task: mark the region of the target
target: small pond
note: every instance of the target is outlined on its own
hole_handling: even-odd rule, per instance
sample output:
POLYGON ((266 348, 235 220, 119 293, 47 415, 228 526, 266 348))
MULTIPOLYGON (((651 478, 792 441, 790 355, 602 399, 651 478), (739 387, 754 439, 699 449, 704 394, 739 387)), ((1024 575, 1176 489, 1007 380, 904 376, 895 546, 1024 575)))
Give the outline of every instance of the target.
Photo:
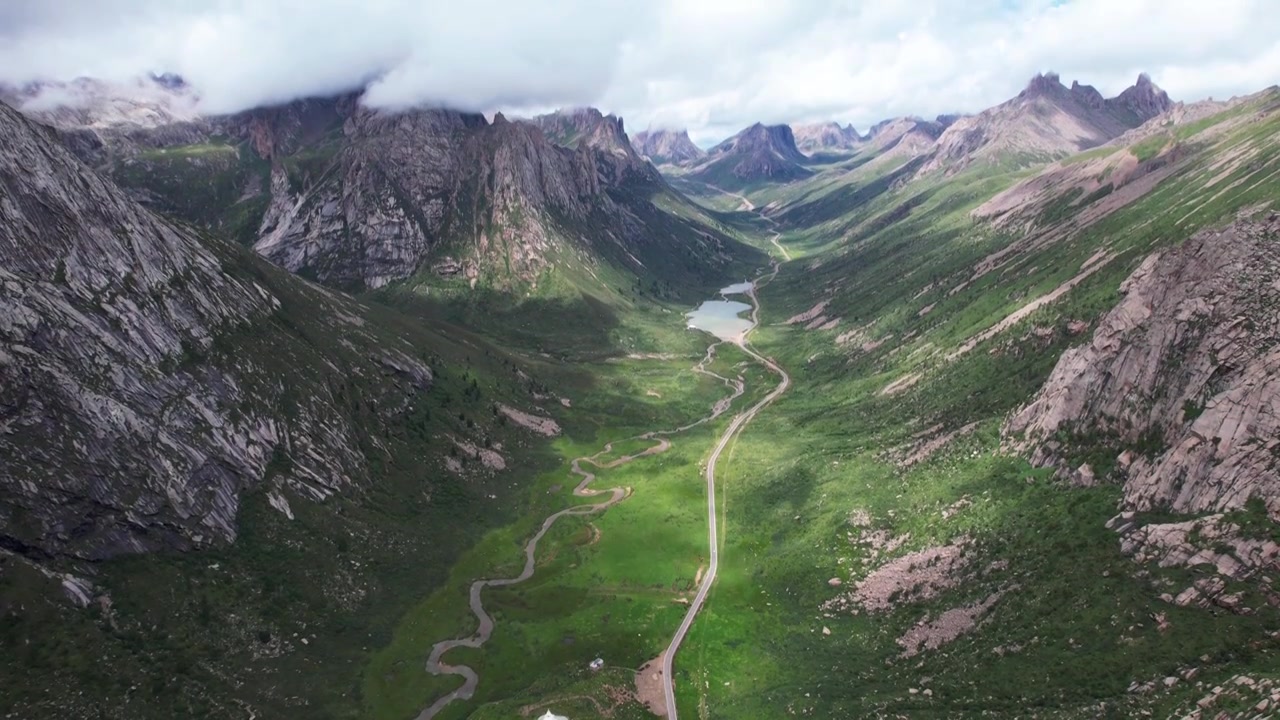
MULTIPOLYGON (((723 340, 735 340, 752 327, 750 319, 741 315, 751 310, 751 305, 742 302, 724 299, 706 301, 687 315, 688 327, 705 331, 723 340)), ((752 288, 752 283, 744 282, 728 286, 720 290, 721 297, 745 293, 752 288)))

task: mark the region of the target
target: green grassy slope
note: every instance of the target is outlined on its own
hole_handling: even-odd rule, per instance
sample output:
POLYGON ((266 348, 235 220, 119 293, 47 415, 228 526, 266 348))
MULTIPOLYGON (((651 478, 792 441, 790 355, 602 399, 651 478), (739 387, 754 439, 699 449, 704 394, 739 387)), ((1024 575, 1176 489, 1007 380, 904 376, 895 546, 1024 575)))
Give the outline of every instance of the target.
MULTIPOLYGON (((1250 589, 1251 616, 1174 607, 1158 597, 1197 578, 1186 571, 1140 568, 1121 554, 1117 536, 1103 527, 1119 501, 1119 487, 1068 488, 999 449, 1002 418, 1036 392, 1064 349, 1087 338, 1087 326, 1116 302, 1118 285, 1147 253, 1246 212, 1267 212, 1280 196, 1279 95, 1270 93, 1210 120, 1162 129, 1127 150, 1149 171, 1176 169, 1139 198, 1083 227, 1087 209, 1110 193, 1059 195, 1034 200, 1026 223, 998 226, 969 217, 973 209, 1027 175, 992 167, 954 177, 885 182, 895 170, 820 174, 807 188, 748 193, 782 224, 784 245, 798 257, 764 293, 766 325, 755 342, 791 371, 796 387, 745 431, 725 472, 721 578, 677 668, 683 714, 732 718, 810 715, 817 717, 1126 717, 1186 712, 1214 686, 1243 671, 1274 677, 1280 616, 1250 589), (822 608, 883 561, 861 537, 874 529, 903 540, 892 556, 966 538, 973 549, 970 580, 925 602, 905 603, 883 615, 822 608), (937 650, 906 659, 897 640, 918 622, 1003 591, 978 629, 937 650), (1095 256, 1112 258, 1061 296, 963 353, 966 344, 1018 310, 1081 274, 1095 256), (1128 693, 1130 682, 1158 681, 1195 666, 1203 685, 1182 681, 1153 695, 1128 693), (903 460, 924 441, 960 430, 955 440, 911 466, 903 460), (839 321, 826 331, 783 322, 825 300, 815 317, 839 321)), ((1081 438, 1080 458, 1113 457, 1121 448, 1094 448, 1081 438)), ((1090 151, 1094 159, 1125 150, 1090 151)))

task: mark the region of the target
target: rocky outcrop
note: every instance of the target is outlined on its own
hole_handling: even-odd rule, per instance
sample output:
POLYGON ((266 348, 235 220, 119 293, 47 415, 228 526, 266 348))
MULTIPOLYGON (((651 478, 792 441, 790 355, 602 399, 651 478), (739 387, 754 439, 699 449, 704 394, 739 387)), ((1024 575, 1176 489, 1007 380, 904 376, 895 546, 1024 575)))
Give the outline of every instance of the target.
POLYGON ((631 139, 632 145, 639 154, 647 158, 656 165, 670 164, 679 165, 697 161, 705 156, 706 152, 693 143, 684 129, 679 131, 660 129, 637 132, 631 139))
POLYGON ((945 129, 943 123, 911 117, 900 117, 882 121, 871 127, 867 137, 867 146, 880 153, 914 157, 930 152, 945 129))
POLYGON ((956 171, 980 161, 1025 164, 1055 159, 1106 143, 1171 108, 1173 102, 1143 73, 1135 84, 1114 98, 1106 99, 1093 87, 1075 82, 1069 88, 1062 84, 1057 74, 1048 73, 1035 76, 1017 97, 976 115, 958 119, 939 136, 935 154, 922 169, 924 173, 941 170, 956 171))
POLYGON ((1142 73, 1135 84, 1125 90, 1117 97, 1107 101, 1106 106, 1115 111, 1126 111, 1132 114, 1140 123, 1169 111, 1173 107, 1173 103, 1167 93, 1154 84, 1149 75, 1142 73))
POLYGON ((860 135, 852 125, 842 126, 834 122, 797 125, 793 130, 797 148, 803 152, 811 154, 822 150, 841 151, 849 151, 857 149, 863 145, 867 139, 860 135))
POLYGON ((812 175, 812 171, 803 166, 807 159, 796 146, 795 139, 790 127, 783 125, 766 126, 756 123, 709 150, 707 156, 691 175, 699 180, 728 189, 735 189, 751 182, 786 182, 812 175))
POLYGON ((1058 466, 1068 475, 1076 472, 1070 461, 1074 446, 1086 441, 1117 453, 1117 474, 1124 478, 1125 505, 1132 510, 1201 513, 1241 509, 1253 497, 1264 503, 1272 517, 1280 517, 1280 320, 1280 218, 1273 214, 1267 221, 1240 221, 1222 230, 1201 232, 1180 247, 1150 256, 1122 286, 1123 301, 1100 322, 1090 344, 1066 352, 1034 400, 1006 422, 1005 433, 1031 452, 1035 464, 1058 466))
MULTIPOLYGON (((271 202, 263 218, 255 250, 282 267, 340 288, 376 288, 411 274, 421 265, 436 238, 448 232, 458 203, 461 176, 468 168, 463 148, 466 135, 487 127, 483 117, 442 110, 424 110, 392 115, 334 104, 333 111, 341 121, 341 144, 314 177, 297 178, 283 161, 272 163, 270 192, 271 202)), ((265 158, 287 153, 299 125, 297 112, 255 111, 233 121, 265 158)))
POLYGON ((625 131, 623 119, 611 114, 606 115, 594 108, 581 108, 573 110, 561 110, 551 114, 535 117, 532 121, 551 142, 562 147, 589 153, 602 179, 608 184, 623 184, 632 180, 643 182, 661 182, 659 174, 639 155, 625 131))
MULTIPOLYGON (((122 191, 84 166, 57 142, 56 135, 0 103, 0 388, 0 547, 37 560, 61 555, 90 559, 158 549, 185 549, 232 540, 242 492, 268 479, 299 497, 322 498, 364 478, 364 460, 357 432, 322 373, 337 366, 332 360, 289 350, 275 323, 287 309, 240 251, 214 242, 207 244, 135 204, 122 191), (303 393, 288 391, 297 379, 229 348, 274 337, 272 352, 300 367, 315 386, 303 393)), ((390 398, 369 397, 370 406, 397 413, 409 398, 431 387, 431 370, 399 351, 370 347, 365 359, 345 366, 343 375, 376 375, 390 398)), ((282 274, 294 293, 307 298, 307 312, 342 314, 341 304, 282 274)), ((356 328, 344 327, 351 348, 365 342, 356 328)))

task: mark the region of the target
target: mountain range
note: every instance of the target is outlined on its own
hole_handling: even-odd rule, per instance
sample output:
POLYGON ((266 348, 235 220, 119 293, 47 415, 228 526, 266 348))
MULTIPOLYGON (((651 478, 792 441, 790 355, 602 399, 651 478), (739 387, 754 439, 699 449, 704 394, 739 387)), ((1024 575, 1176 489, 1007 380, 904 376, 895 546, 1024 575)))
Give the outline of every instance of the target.
MULTIPOLYGON (((168 123, 132 121, 83 109, 76 113, 39 110, 34 115, 59 127, 81 158, 106 172, 152 207, 232 236, 287 270, 344 289, 376 288, 418 274, 501 287, 555 284, 551 276, 590 277, 594 263, 605 260, 626 273, 651 278, 650 266, 678 276, 695 276, 720 263, 725 236, 655 208, 653 199, 682 203, 656 171, 632 150, 619 119, 591 110, 545 116, 530 123, 437 109, 387 113, 362 108, 355 94, 295 102, 234 115, 168 123), (192 185, 206 185, 206 193, 191 193, 192 185)), ((685 202, 684 215, 695 216, 700 212, 685 202)))
POLYGON ((1277 503, 1280 88, 1226 101, 1174 102, 1145 75, 1113 98, 1048 72, 1006 102, 971 115, 890 118, 861 134, 850 125, 752 125, 703 153, 682 130, 627 133, 622 119, 587 107, 516 119, 436 108, 370 109, 357 91, 206 118, 180 78, 36 85, 0 92, 0 635, 0 715, 19 717, 418 717, 498 717, 662 715, 661 662, 708 575, 705 482, 718 477, 718 578, 673 663, 678 710, 734 717, 1265 717, 1275 709, 1280 507, 1277 503), (704 300, 744 299, 753 329, 726 341, 697 330, 686 313, 704 300), (423 670, 466 665, 476 683, 423 670), (456 636, 466 648, 433 658, 435 644, 456 636))

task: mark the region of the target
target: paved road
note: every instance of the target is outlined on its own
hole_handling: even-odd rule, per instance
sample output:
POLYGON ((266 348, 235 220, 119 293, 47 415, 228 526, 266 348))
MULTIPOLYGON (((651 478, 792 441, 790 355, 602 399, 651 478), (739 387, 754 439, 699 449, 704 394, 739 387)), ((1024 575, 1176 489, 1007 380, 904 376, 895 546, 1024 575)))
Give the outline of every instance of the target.
POLYGON ((418 714, 417 720, 429 720, 451 703, 472 698, 479 681, 479 675, 469 666, 442 663, 443 654, 458 647, 480 648, 490 637, 496 623, 483 607, 482 593, 485 588, 507 586, 524 582, 534 574, 536 549, 539 542, 556 521, 567 515, 584 515, 597 513, 622 500, 630 494, 630 488, 593 489, 589 487, 596 478, 595 474, 581 467, 585 462, 601 469, 614 468, 646 456, 662 453, 669 449, 671 444, 664 436, 677 434, 716 419, 729 410, 733 401, 746 391, 742 380, 723 377, 706 368, 714 358, 716 348, 722 343, 718 342, 709 346, 704 357, 694 366, 693 371, 721 380, 733 392, 715 403, 709 415, 682 427, 644 433, 632 439, 657 441, 655 445, 633 455, 627 455, 605 463, 599 461, 599 457, 612 451, 613 443, 607 444, 595 455, 574 459, 571 464, 571 471, 582 478, 572 493, 579 497, 595 497, 608 494, 608 499, 596 503, 574 506, 547 516, 539 530, 524 546, 525 562, 521 574, 511 578, 475 580, 470 587, 469 607, 478 621, 478 630, 470 636, 442 641, 433 645, 425 667, 433 675, 455 675, 463 678, 463 685, 441 697, 418 714))
MULTIPOLYGON (((735 342, 741 349, 780 377, 780 383, 767 396, 747 410, 734 418, 711 453, 705 470, 708 504, 709 565, 695 597, 664 654, 661 675, 664 691, 667 720, 677 720, 678 712, 674 691, 673 666, 675 656, 696 616, 701 609, 716 577, 718 566, 718 540, 715 477, 717 463, 722 453, 736 434, 762 410, 788 389, 791 381, 789 374, 772 360, 760 355, 750 348, 747 339, 750 332, 758 326, 760 303, 755 291, 776 277, 781 263, 775 260, 772 271, 763 282, 756 283, 748 293, 752 303, 751 327, 735 342)), ((778 242, 779 232, 774 232, 770 240, 782 252, 785 259, 789 260, 790 256, 778 242)), ((746 198, 732 193, 726 193, 740 198, 748 209, 755 209, 746 198)), ((773 224, 773 220, 761 212, 760 217, 773 224)))
MULTIPOLYGON (((539 530, 524 546, 525 563, 521 573, 514 578, 480 579, 471 584, 468 605, 478 621, 477 632, 467 637, 441 641, 433 646, 425 666, 426 671, 435 675, 455 675, 463 678, 463 684, 420 712, 416 720, 430 720, 452 702, 471 699, 479 681, 479 675, 469 666, 442 663, 443 654, 458 647, 480 648, 490 637, 496 623, 483 607, 482 592, 487 587, 508 586, 524 582, 534 575, 536 548, 541 539, 557 520, 567 515, 584 515, 598 513, 630 495, 630 488, 593 489, 589 487, 597 476, 581 467, 584 462, 605 469, 617 467, 642 457, 664 452, 671 446, 664 436, 677 434, 716 419, 729 410, 733 401, 745 392, 745 384, 739 379, 725 378, 707 369, 720 342, 711 344, 693 371, 717 378, 733 390, 730 395, 716 402, 709 415, 682 427, 645 433, 632 439, 656 440, 656 444, 639 453, 601 464, 597 458, 612 451, 612 442, 594 455, 575 459, 571 464, 572 472, 582 478, 572 493, 579 497, 610 496, 604 501, 567 508, 548 516, 539 530)), ((665 654, 662 671, 668 718, 674 720, 677 713, 671 676, 673 658, 712 586, 718 566, 718 540, 715 499, 715 468, 720 455, 737 433, 760 411, 788 389, 791 378, 780 366, 750 348, 746 338, 759 323, 760 303, 755 291, 776 277, 780 263, 775 260, 770 273, 761 281, 757 281, 747 293, 752 305, 751 328, 734 340, 734 344, 780 377, 780 383, 770 394, 731 421, 710 456, 706 470, 710 555, 708 568, 687 613, 665 654)), ((778 242, 779 233, 775 232, 770 239, 787 261, 790 255, 778 242)), ((754 206, 743 196, 737 195, 748 210, 755 210, 754 206)), ((775 222, 760 211, 760 217, 771 224, 775 222)))

